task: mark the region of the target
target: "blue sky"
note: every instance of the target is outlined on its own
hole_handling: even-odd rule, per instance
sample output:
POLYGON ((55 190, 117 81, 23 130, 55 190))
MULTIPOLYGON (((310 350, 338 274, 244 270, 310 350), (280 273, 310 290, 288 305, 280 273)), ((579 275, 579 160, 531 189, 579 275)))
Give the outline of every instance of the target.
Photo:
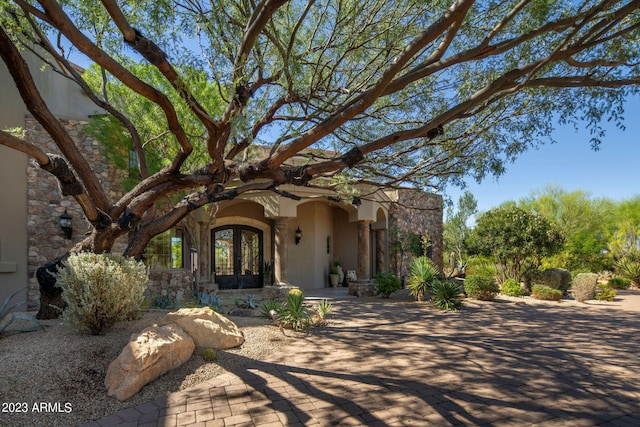
MULTIPOLYGON (((466 180, 468 187, 478 202, 478 209, 482 212, 498 206, 503 202, 511 200, 515 201, 530 195, 532 191, 542 189, 548 185, 557 185, 568 191, 583 190, 590 193, 592 197, 604 197, 616 200, 624 200, 640 194, 640 96, 636 96, 626 101, 624 120, 625 130, 618 129, 613 125, 606 127, 607 131, 598 152, 591 149, 589 132, 581 128, 577 133, 572 126, 562 127, 558 124, 554 134, 557 144, 549 144, 523 154, 512 164, 508 164, 506 173, 497 178, 489 176, 478 185, 471 177, 466 180)), ((456 188, 448 188, 442 193, 456 203, 463 191, 456 188)))

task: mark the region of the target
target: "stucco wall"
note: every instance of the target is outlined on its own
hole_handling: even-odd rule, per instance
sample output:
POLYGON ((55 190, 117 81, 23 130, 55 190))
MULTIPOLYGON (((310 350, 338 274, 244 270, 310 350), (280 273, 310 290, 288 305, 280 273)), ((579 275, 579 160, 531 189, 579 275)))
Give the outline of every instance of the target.
POLYGON ((297 217, 290 220, 289 227, 288 263, 289 267, 288 278, 290 283, 303 289, 316 289, 326 287, 328 282, 328 277, 332 254, 327 254, 326 241, 327 236, 332 236, 333 212, 329 204, 318 202, 308 202, 298 206, 297 217), (295 231, 299 226, 303 234, 299 245, 295 245, 294 236, 295 231))
MULTIPOLYGON (((27 187, 26 173, 27 161, 27 156, 13 150, 0 146, 0 305, 11 294, 26 286, 27 282, 27 241, 26 237, 27 219, 27 205, 26 201, 27 187)), ((14 296, 13 302, 26 302, 26 291, 14 296)))
POLYGON ((341 208, 334 208, 333 229, 333 235, 332 244, 334 257, 339 257, 344 273, 348 270, 357 270, 358 256, 358 235, 357 222, 349 222, 349 214, 341 208))

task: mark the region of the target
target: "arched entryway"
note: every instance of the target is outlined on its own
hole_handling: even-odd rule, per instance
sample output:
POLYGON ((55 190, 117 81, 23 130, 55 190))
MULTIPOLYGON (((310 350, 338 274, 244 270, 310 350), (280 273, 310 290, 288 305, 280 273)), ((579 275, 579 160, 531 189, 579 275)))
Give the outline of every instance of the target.
POLYGON ((215 281, 221 289, 242 289, 263 287, 263 232, 256 228, 243 225, 225 225, 212 230, 211 240, 213 244, 212 259, 213 271, 215 275, 215 281))

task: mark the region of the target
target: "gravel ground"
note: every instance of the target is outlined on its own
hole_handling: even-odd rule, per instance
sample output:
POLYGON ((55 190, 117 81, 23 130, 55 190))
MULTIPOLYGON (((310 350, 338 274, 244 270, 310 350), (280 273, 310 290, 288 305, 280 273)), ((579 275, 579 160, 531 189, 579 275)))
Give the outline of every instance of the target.
POLYGON ((75 425, 111 414, 126 408, 144 403, 215 377, 233 369, 278 351, 299 336, 290 330, 282 331, 265 319, 252 317, 228 317, 242 329, 246 342, 239 348, 217 351, 217 361, 211 363, 203 362, 202 349, 196 348, 190 360, 177 369, 162 376, 146 386, 136 395, 122 403, 107 395, 104 380, 107 368, 127 343, 131 335, 159 321, 167 312, 162 310, 147 310, 140 319, 118 324, 102 336, 81 335, 61 320, 42 321, 45 331, 9 334, 0 338, 0 420, 0 426, 36 426, 75 425), (43 412, 37 412, 42 402, 46 404, 43 412), (57 418, 65 419, 63 424, 57 418), (68 412, 63 415, 56 412, 68 412))

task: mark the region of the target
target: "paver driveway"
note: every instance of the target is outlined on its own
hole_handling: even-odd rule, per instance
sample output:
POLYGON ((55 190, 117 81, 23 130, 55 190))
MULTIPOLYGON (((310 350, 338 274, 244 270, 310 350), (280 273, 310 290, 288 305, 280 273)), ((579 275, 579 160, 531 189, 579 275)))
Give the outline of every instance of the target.
POLYGON ((571 426, 640 426, 640 312, 606 309, 584 306, 517 305, 510 303, 472 304, 458 313, 441 312, 417 302, 396 302, 348 297, 339 289, 340 298, 334 299, 333 324, 302 339, 286 351, 171 396, 114 414, 90 424, 106 426, 123 425, 281 426, 310 425, 426 426, 467 425, 522 426, 528 425, 571 426))

